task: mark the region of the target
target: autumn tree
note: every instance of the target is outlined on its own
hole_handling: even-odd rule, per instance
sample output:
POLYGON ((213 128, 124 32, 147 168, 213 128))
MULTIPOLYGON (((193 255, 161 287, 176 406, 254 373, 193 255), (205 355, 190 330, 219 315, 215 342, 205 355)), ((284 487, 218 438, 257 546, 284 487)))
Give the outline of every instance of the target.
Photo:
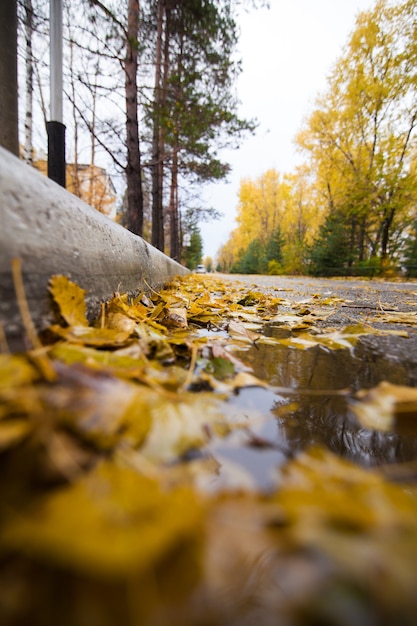
POLYGON ((293 175, 282 175, 274 170, 269 170, 255 180, 249 179, 242 179, 239 194, 238 214, 236 219, 238 226, 231 234, 228 242, 222 248, 219 254, 219 261, 224 269, 242 272, 273 273, 281 273, 285 272, 300 273, 304 272, 307 259, 306 250, 318 228, 318 217, 315 203, 313 202, 307 170, 300 167, 293 175))
POLYGON ((417 197, 417 178, 412 163, 416 148, 415 128, 417 121, 416 19, 417 9, 415 2, 408 1, 392 6, 385 0, 379 0, 374 9, 359 15, 355 29, 342 56, 330 77, 327 92, 318 99, 316 109, 309 118, 306 128, 299 136, 299 143, 309 152, 315 168, 316 182, 320 189, 326 211, 334 216, 330 221, 336 222, 341 214, 349 224, 350 262, 362 262, 379 255, 383 263, 395 255, 398 232, 406 231, 417 197))

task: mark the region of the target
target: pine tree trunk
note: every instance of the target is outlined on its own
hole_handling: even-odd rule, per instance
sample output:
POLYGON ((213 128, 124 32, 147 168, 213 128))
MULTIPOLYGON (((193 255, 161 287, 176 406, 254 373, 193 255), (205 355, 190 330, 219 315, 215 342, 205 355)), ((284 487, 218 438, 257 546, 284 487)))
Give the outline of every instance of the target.
POLYGON ((169 211, 170 217, 170 256, 175 260, 180 261, 179 232, 179 224, 178 201, 178 149, 175 145, 172 160, 171 182, 170 197, 170 207, 169 211))
POLYGON ((388 250, 390 231, 391 227, 394 217, 395 213, 395 209, 389 209, 388 213, 383 221, 382 227, 381 248, 381 256, 382 262, 386 261, 388 254, 388 250))
POLYGON ((125 68, 126 125, 127 157, 126 171, 128 214, 127 225, 129 230, 138 235, 142 235, 143 229, 143 198, 142 181, 141 158, 139 144, 138 106, 137 83, 138 55, 139 9, 139 0, 128 0, 128 15, 125 68))
POLYGON ((164 12, 163 1, 159 0, 158 4, 157 21, 157 38, 155 56, 154 106, 152 156, 152 244, 160 250, 164 250, 163 205, 163 173, 164 167, 163 158, 164 147, 162 139, 162 132, 160 120, 161 108, 163 100, 162 88, 162 59, 163 37, 163 24, 164 12))

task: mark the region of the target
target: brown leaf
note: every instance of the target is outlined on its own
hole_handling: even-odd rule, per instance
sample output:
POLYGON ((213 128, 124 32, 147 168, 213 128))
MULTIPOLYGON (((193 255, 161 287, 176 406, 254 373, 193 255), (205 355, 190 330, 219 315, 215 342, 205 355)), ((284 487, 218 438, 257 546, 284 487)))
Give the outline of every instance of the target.
POLYGON ((188 328, 187 315, 187 309, 180 307, 165 308, 163 319, 162 317, 161 323, 169 328, 188 328))

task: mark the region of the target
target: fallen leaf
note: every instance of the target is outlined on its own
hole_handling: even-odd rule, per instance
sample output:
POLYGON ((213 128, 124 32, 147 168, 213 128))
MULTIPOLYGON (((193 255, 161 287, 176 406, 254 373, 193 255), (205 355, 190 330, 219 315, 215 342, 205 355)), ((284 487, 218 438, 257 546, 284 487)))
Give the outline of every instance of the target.
POLYGON ((164 314, 162 318, 161 323, 169 328, 188 328, 187 315, 187 311, 185 308, 177 307, 172 307, 164 310, 164 314))
POLYGON ((152 426, 144 444, 142 448, 142 454, 147 458, 160 462, 172 461, 185 454, 188 450, 205 446, 211 438, 211 430, 218 424, 226 423, 226 419, 220 400, 207 393, 194 394, 183 392, 176 400, 165 398, 159 394, 154 393, 153 397, 149 396, 146 403, 151 416, 152 426))
POLYGON ((266 383, 255 376, 247 372, 239 372, 233 380, 233 386, 236 390, 238 388, 251 387, 268 387, 267 383, 266 383))
POLYGON ((0 421, 0 450, 3 450, 12 446, 21 441, 32 429, 32 425, 28 421, 21 419, 16 419, 14 420, 4 420, 0 421))
POLYGON ((71 281, 65 276, 59 275, 51 276, 49 288, 55 302, 58 305, 60 313, 69 326, 88 326, 88 321, 86 315, 86 308, 85 297, 86 291, 82 289, 76 284, 71 281))
POLYGON ((413 312, 393 312, 387 313, 385 313, 376 315, 373 319, 375 321, 387 323, 391 324, 394 323, 394 324, 415 325, 417 324, 417 313, 413 312))
POLYGON ((74 326, 63 328, 57 325, 50 326, 51 332, 63 338, 68 342, 98 347, 118 347, 122 345, 126 345, 131 334, 131 330, 123 330, 112 328, 98 328, 82 326, 74 326))
MULTIPOLYGON (((83 572, 87 572, 96 577, 113 579, 139 573, 153 568, 174 549, 184 550, 188 541, 194 543, 200 534, 202 509, 195 495, 188 489, 180 488, 164 493, 157 482, 142 476, 130 469, 104 463, 94 472, 68 489, 47 496, 28 515, 12 518, 2 534, 2 545, 22 554, 83 572)), ((180 569, 178 576, 183 575, 180 569)))
POLYGON ((356 416, 362 425, 369 428, 387 432, 394 429, 396 421, 408 416, 415 416, 417 423, 417 388, 396 385, 383 381, 377 386, 369 390, 360 390, 356 395, 356 401, 352 404, 352 408, 356 416))
POLYGON ((252 343, 256 341, 260 336, 260 335, 249 330, 247 328, 244 324, 234 321, 230 321, 227 327, 227 330, 231 337, 242 340, 251 342, 252 343))
POLYGON ((0 354, 0 391, 15 388, 35 381, 40 376, 36 370, 28 361, 24 356, 14 355, 0 354))

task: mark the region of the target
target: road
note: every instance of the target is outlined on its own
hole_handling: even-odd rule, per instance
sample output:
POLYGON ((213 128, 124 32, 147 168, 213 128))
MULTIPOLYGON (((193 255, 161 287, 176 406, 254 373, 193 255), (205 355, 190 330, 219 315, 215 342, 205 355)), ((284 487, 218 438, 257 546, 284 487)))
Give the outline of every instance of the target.
POLYGON ((333 312, 324 320, 318 321, 317 326, 322 329, 333 328, 339 329, 355 323, 367 324, 379 330, 394 331, 403 331, 406 336, 386 335, 367 335, 361 340, 359 349, 362 359, 371 362, 384 360, 386 370, 399 367, 401 371, 396 378, 397 382, 417 386, 417 282, 349 279, 252 275, 234 275, 216 274, 216 277, 226 281, 238 281, 244 284, 252 285, 254 290, 275 294, 286 299, 292 304, 305 302, 307 307, 315 306, 315 302, 330 301, 333 312))

